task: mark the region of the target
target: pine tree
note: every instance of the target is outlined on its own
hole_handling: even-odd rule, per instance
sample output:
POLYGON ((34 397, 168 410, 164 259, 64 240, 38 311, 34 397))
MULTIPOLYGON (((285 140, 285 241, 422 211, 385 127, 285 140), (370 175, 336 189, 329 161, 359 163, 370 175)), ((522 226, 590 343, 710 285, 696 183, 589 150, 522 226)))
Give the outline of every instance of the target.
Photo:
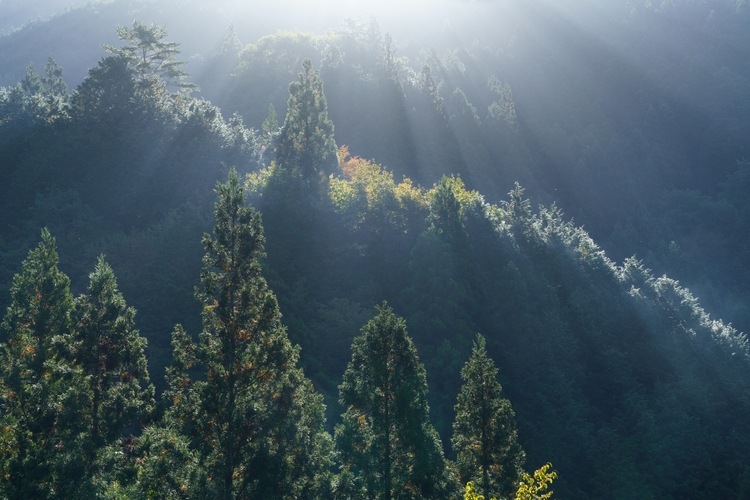
POLYGON ((42 241, 23 263, 21 273, 15 276, 11 289, 12 302, 1 325, 0 368, 0 496, 7 498, 48 498, 60 494, 60 470, 65 463, 66 445, 68 434, 57 425, 70 378, 70 368, 62 361, 61 350, 71 330, 70 312, 73 304, 69 288, 69 279, 57 268, 58 260, 54 239, 45 228, 42 232, 42 241))
POLYGON ((502 388, 496 379, 497 371, 492 360, 486 356, 485 340, 481 335, 477 335, 471 358, 462 369, 461 376, 465 382, 458 397, 452 442, 453 448, 457 455, 457 464, 461 483, 474 482, 486 498, 507 498, 514 493, 523 473, 521 468, 525 455, 517 441, 517 433, 512 410, 509 401, 501 397, 502 388))
POLYGON ((323 84, 317 71, 313 71, 311 60, 305 59, 303 63, 303 72, 300 72, 299 81, 291 83, 289 87, 290 96, 288 101, 287 114, 280 134, 277 155, 279 162, 288 168, 298 168, 303 176, 309 180, 316 172, 326 177, 335 171, 338 165, 337 150, 334 139, 334 126, 327 113, 327 103, 323 90, 323 84))
POLYGON ((327 491, 330 447, 330 437, 322 430, 324 421, 322 400, 298 367, 299 348, 292 346, 281 323, 277 302, 262 276, 259 261, 263 250, 264 238, 259 214, 245 204, 244 191, 233 168, 227 183, 219 186, 214 236, 205 235, 203 241, 207 251, 201 276, 204 289, 196 294, 204 305, 203 315, 204 329, 196 345, 180 326, 173 335, 175 361, 168 373, 170 388, 166 396, 174 404, 167 414, 172 426, 193 440, 202 472, 191 489, 197 498, 308 498, 327 491), (188 369, 203 369, 206 380, 192 379, 188 369))
POLYGON ((457 484, 451 475, 444 458, 439 437, 429 421, 426 378, 423 365, 419 363, 415 347, 407 335, 405 321, 395 316, 390 308, 383 304, 379 309, 379 314, 364 326, 352 346, 352 357, 340 387, 340 404, 348 409, 343 415, 343 423, 337 426, 335 440, 344 471, 339 482, 339 496, 375 498, 386 500, 394 498, 447 498, 455 495, 457 484))
POLYGON ((129 65, 135 72, 140 81, 154 76, 162 79, 168 84, 187 91, 198 90, 198 85, 181 81, 191 75, 180 68, 188 61, 178 61, 174 58, 182 52, 179 50, 180 42, 168 42, 164 40, 167 35, 166 26, 160 26, 153 23, 146 25, 135 19, 132 29, 122 25, 117 25, 117 36, 130 45, 118 48, 108 44, 101 45, 108 52, 126 59, 129 65))

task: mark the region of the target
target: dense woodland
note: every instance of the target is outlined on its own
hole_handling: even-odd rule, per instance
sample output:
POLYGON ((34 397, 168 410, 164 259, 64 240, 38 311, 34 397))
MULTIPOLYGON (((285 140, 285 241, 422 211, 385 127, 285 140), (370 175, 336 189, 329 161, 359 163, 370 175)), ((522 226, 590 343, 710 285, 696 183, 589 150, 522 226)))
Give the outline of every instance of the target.
POLYGON ((197 0, 93 2, 2 32, 0 40, 0 350, 0 498, 476 498, 542 498, 551 479, 555 498, 750 499, 750 345, 744 333, 750 326, 750 9, 744 1, 592 2, 451 2, 424 9, 419 29, 378 17, 345 18, 333 26, 306 25, 304 11, 262 19, 197 0))

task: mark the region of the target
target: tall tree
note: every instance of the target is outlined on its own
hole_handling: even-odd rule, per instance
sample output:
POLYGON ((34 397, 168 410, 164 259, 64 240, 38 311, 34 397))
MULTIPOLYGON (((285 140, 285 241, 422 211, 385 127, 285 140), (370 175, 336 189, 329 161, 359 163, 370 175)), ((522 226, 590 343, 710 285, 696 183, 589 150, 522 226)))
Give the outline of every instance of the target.
POLYGON ((0 347, 0 490, 4 498, 48 498, 59 494, 60 479, 59 470, 64 461, 67 434, 57 426, 66 390, 65 382, 70 372, 61 358, 61 348, 66 337, 70 335, 72 299, 69 289, 69 279, 57 268, 58 260, 54 239, 45 228, 42 232, 42 241, 23 263, 21 273, 15 276, 11 289, 12 302, 0 327, 1 340, 0 347))
POLYGON ((334 126, 327 113, 327 103, 323 90, 323 84, 317 71, 313 71, 312 62, 306 58, 303 62, 303 70, 299 75, 299 81, 293 82, 289 85, 290 96, 288 101, 287 114, 280 134, 277 155, 279 162, 288 168, 299 168, 303 176, 309 179, 315 174, 329 175, 335 171, 338 165, 337 151, 334 139, 334 126))
POLYGON ((140 80, 155 76, 159 77, 169 84, 188 91, 197 90, 199 86, 195 84, 181 81, 191 75, 180 68, 188 61, 178 61, 174 58, 182 52, 179 50, 180 42, 168 42, 164 40, 167 35, 166 26, 160 26, 153 23, 146 25, 135 19, 132 29, 122 25, 117 25, 117 34, 120 39, 130 45, 118 48, 108 44, 101 45, 108 52, 125 58, 140 80))
POLYGON ((517 433, 512 409, 508 400, 501 397, 502 388, 497 379, 497 370, 492 359, 487 356, 484 337, 478 334, 474 346, 471 358, 462 369, 461 376, 465 382, 458 397, 452 442, 453 447, 457 454, 458 470, 462 484, 472 481, 480 488, 485 498, 508 498, 515 492, 523 473, 521 467, 526 456, 517 442, 517 433))
POLYGON ((196 345, 179 326, 174 333, 175 363, 169 372, 171 390, 167 394, 174 404, 168 415, 173 425, 194 439, 203 473, 202 479, 191 489, 199 498, 308 498, 327 490, 330 438, 322 429, 324 421, 322 400, 298 366, 299 348, 292 346, 281 323, 277 302, 262 276, 259 261, 263 251, 264 238, 259 214, 245 204, 244 191, 233 168, 227 183, 219 185, 214 236, 205 235, 203 241, 207 251, 201 276, 204 289, 196 294, 204 305, 204 329, 196 345), (192 380, 187 370, 192 366, 205 369, 205 380, 192 380))
POLYGON ((390 308, 384 303, 378 310, 378 315, 364 326, 352 346, 352 357, 340 387, 340 403, 347 409, 343 416, 343 423, 337 426, 335 440, 344 471, 341 482, 342 495, 387 500, 394 498, 447 498, 456 494, 457 483, 447 467, 439 437, 430 422, 425 371, 418 359, 415 347, 407 334, 404 319, 396 317, 390 308))
POLYGON ((89 292, 76 298, 72 314, 75 324, 74 340, 69 350, 75 366, 80 367, 83 380, 78 398, 81 403, 79 411, 74 414, 81 420, 78 436, 82 441, 82 454, 87 465, 86 475, 90 477, 102 472, 101 451, 105 447, 117 444, 125 428, 147 414, 153 402, 154 386, 142 387, 149 382, 145 353, 146 339, 140 336, 134 328, 135 309, 126 307, 126 302, 118 290, 114 273, 102 256, 90 278, 89 292))

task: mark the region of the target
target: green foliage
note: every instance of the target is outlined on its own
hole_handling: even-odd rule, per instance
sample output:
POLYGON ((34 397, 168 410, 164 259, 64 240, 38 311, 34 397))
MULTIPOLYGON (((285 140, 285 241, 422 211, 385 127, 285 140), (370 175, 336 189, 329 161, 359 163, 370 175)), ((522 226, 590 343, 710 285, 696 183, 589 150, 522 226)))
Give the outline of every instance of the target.
MULTIPOLYGON (((283 114, 287 86, 305 57, 312 60, 326 82, 328 116, 336 125, 336 139, 388 169, 354 158, 342 162, 344 177, 330 178, 327 197, 278 162, 252 176, 253 202, 263 213, 269 254, 261 264, 281 303, 290 338, 303 344, 300 362, 330 402, 349 355, 346 348, 373 305, 387 298, 405 318, 428 372, 433 425, 447 437, 461 369, 477 330, 486 334, 486 350, 503 368, 503 388, 518 415, 518 432, 531 462, 548 457, 565 472, 555 491, 574 498, 732 498, 747 493, 748 341, 748 259, 747 64, 747 10, 721 0, 585 11, 571 4, 568 18, 532 2, 514 16, 474 16, 462 29, 457 15, 428 49, 420 38, 397 41, 381 36, 376 22, 349 21, 328 36, 278 34, 249 47, 241 70, 227 52, 197 73, 210 76, 223 110, 243 113, 228 121, 209 103, 170 93, 161 78, 141 78, 115 59, 66 62, 66 75, 77 78, 94 66, 71 105, 52 93, 44 77, 0 90, 0 210, 8 223, 0 229, 0 291, 7 306, 14 262, 21 261, 45 224, 58 235, 59 265, 70 276, 75 290, 84 290, 88 259, 105 251, 123 292, 139 310, 139 330, 149 338, 149 362, 156 381, 171 352, 164 334, 176 321, 197 332, 198 313, 187 298, 198 274, 198 236, 208 225, 212 187, 230 164, 251 172, 278 138, 267 132, 260 143, 242 121, 260 127, 271 104, 283 114), (525 193, 537 203, 555 200, 577 219, 574 225, 554 206, 533 211, 525 193), (458 176, 491 200, 508 200, 492 206, 473 191, 457 188, 458 176), (450 173, 456 175, 429 193, 422 189, 450 173), (582 18, 591 30, 579 30, 569 20, 582 18), (456 40, 481 39, 467 47, 456 40)), ((92 488, 111 496, 180 496, 208 484, 196 438, 173 424, 145 429, 142 440, 105 447, 96 453, 104 470, 92 488)), ((93 33, 94 22, 73 27, 61 15, 55 33, 40 21, 1 39, 3 79, 23 80, 27 61, 43 61, 48 52, 27 56, 29 47, 64 47, 68 34, 93 33)), ((65 439, 65 477, 80 477, 81 439, 65 439)), ((81 368, 72 368, 65 395, 85 394, 81 368)), ((93 3, 88 10, 126 12, 132 2, 93 3)), ((356 489, 355 476, 345 471, 339 479, 339 493, 356 489)), ((66 399, 56 421, 61 425, 78 406, 66 399)), ((205 382, 205 366, 192 365, 189 381, 205 382)), ((193 3, 168 14, 172 28, 193 3)), ((208 15, 200 30, 211 36, 208 15)), ((142 15, 156 10, 140 2, 142 15)))
POLYGON ((117 34, 120 39, 130 45, 118 48, 108 44, 101 45, 108 52, 125 59, 140 80, 155 77, 161 78, 169 85, 175 86, 186 91, 198 90, 198 85, 181 81, 191 75, 180 68, 188 63, 184 61, 177 61, 174 57, 180 54, 180 42, 168 42, 164 40, 167 35, 166 26, 160 26, 153 23, 146 25, 135 19, 132 29, 122 25, 117 25, 117 34))
POLYGON ((515 490, 521 476, 525 455, 517 441, 517 434, 513 411, 508 400, 501 397, 502 388, 497 381, 497 371, 492 360, 487 355, 484 336, 477 335, 471 358, 462 369, 461 374, 464 383, 456 405, 456 419, 453 426, 452 446, 457 455, 457 466, 461 483, 473 481, 478 484, 485 498, 496 497, 510 497, 515 490))
POLYGON ((45 67, 45 76, 41 78, 42 84, 45 86, 47 94, 67 99, 68 95, 68 90, 67 85, 63 79, 63 69, 55 60, 51 54, 45 67))
POLYGON ((21 86, 25 93, 30 96, 43 93, 44 89, 40 76, 36 70, 33 63, 30 63, 27 68, 26 77, 21 81, 21 86))
POLYGON ((426 63, 422 69, 419 78, 418 85, 419 91, 423 94, 430 104, 433 112, 437 113, 439 115, 443 113, 443 98, 439 95, 440 88, 433 78, 430 66, 426 63))
POLYGON ((423 219, 427 213, 427 197, 424 190, 413 185, 409 179, 405 179, 396 185, 392 174, 373 162, 356 156, 352 157, 347 146, 343 146, 338 150, 339 164, 343 173, 343 178, 331 176, 329 195, 336 211, 344 217, 344 223, 355 232, 364 231, 373 242, 389 233, 413 232, 416 220, 423 219))
MULTIPOLYGON (((483 496, 478 494, 475 489, 474 483, 470 481, 466 485, 464 496, 464 500, 483 500, 486 498, 483 496)), ((494 497, 492 500, 496 500, 494 497)))
POLYGON ((172 405, 167 414, 170 427, 190 438, 196 448, 199 472, 189 486, 190 495, 197 497, 238 498, 263 494, 275 498, 291 496, 308 497, 326 490, 330 440, 322 430, 324 409, 321 398, 297 366, 299 349, 291 345, 281 324, 277 301, 260 274, 258 258, 262 255, 264 239, 259 214, 245 206, 244 189, 240 187, 236 172, 231 170, 228 183, 219 185, 214 237, 205 234, 203 242, 207 252, 201 277, 204 289, 196 293, 203 304, 204 329, 195 345, 179 325, 173 334, 174 362, 168 373, 171 389, 165 394, 172 405), (191 378, 190 368, 201 368, 206 380, 191 378))
POLYGON ((322 38, 311 33, 279 31, 275 34, 262 37, 254 44, 247 45, 240 53, 240 63, 238 69, 238 76, 256 78, 273 76, 280 79, 288 80, 295 77, 299 67, 305 58, 313 57, 316 53, 315 48, 322 38))
POLYGON ((148 423, 154 395, 154 386, 144 387, 149 381, 145 355, 146 341, 134 328, 135 309, 126 307, 125 301, 118 290, 113 271, 102 256, 90 278, 88 293, 75 299, 71 316, 74 322, 75 333, 67 354, 81 371, 82 380, 80 393, 76 395, 78 403, 74 416, 79 418, 83 416, 79 439, 83 439, 82 447, 85 460, 88 464, 88 474, 95 475, 108 465, 103 463, 102 449, 119 443, 119 439, 126 428, 138 419, 148 423))
MULTIPOLYGON (((551 464, 547 464, 533 473, 533 477, 524 473, 516 492, 515 487, 513 498, 521 500, 544 500, 551 499, 553 492, 541 493, 547 490, 552 481, 557 478, 557 473, 553 471, 548 473, 547 471, 551 468, 551 464)), ((487 497, 477 493, 474 482, 470 481, 466 485, 464 496, 464 500, 483 500, 487 497)), ((491 500, 497 500, 493 496, 491 500)))
POLYGON ((265 120, 262 125, 262 129, 264 134, 264 143, 267 145, 271 145, 276 137, 277 137, 279 132, 278 119, 275 109, 271 102, 268 109, 268 114, 265 120))
POLYGON ((342 477, 339 484, 339 496, 352 498, 448 498, 456 493, 457 484, 443 456, 439 437, 429 422, 426 378, 423 365, 419 363, 414 345, 407 335, 404 321, 393 314, 392 310, 384 304, 378 310, 378 315, 364 326, 352 346, 352 357, 340 387, 340 404, 347 409, 343 416, 343 422, 336 427, 335 441, 342 467, 342 477))
POLYGON ((230 23, 227 27, 226 33, 221 47, 219 53, 220 55, 237 56, 242 48, 242 45, 236 33, 236 29, 234 23, 230 23))
POLYGON ((230 70, 235 76, 228 91, 228 97, 221 100, 222 108, 235 110, 242 114, 248 123, 259 128, 267 116, 270 103, 283 118, 286 109, 289 83, 297 79, 300 66, 306 57, 311 59, 315 65, 319 64, 320 50, 319 45, 323 44, 325 37, 320 37, 311 33, 280 31, 260 38, 254 43, 246 45, 239 55, 239 64, 235 64, 230 70))
POLYGON ((71 106, 74 114, 91 128, 104 126, 108 129, 120 129, 128 124, 130 104, 136 95, 136 83, 133 72, 128 66, 127 58, 111 56, 101 60, 96 67, 91 69, 87 78, 80 84, 71 97, 71 106))
POLYGON ((45 498, 54 496, 58 487, 70 492, 70 486, 65 483, 66 462, 71 459, 66 444, 74 437, 67 428, 60 427, 60 416, 66 409, 63 405, 71 389, 71 369, 62 359, 62 351, 71 334, 70 314, 73 304, 69 288, 69 280, 57 267, 58 259, 54 240, 47 231, 42 230, 42 241, 36 249, 31 251, 23 264, 21 273, 14 278, 11 290, 12 302, 2 322, 0 353, 0 440, 0 475, 3 494, 10 498, 45 498))
POLYGON ((490 90, 500 97, 491 103, 488 109, 488 118, 496 122, 504 120, 508 127, 515 132, 518 128, 517 117, 511 89, 507 82, 502 83, 493 75, 489 77, 487 84, 490 90))
POLYGON ((89 293, 72 300, 68 278, 58 270, 54 239, 44 229, 41 243, 23 264, 23 271, 14 279, 13 300, 2 324, 2 343, 0 347, 0 392, 1 416, 0 491, 9 498, 83 498, 100 493, 127 469, 123 454, 128 439, 123 437, 126 429, 141 417, 148 419, 148 411, 153 401, 153 387, 144 390, 140 383, 148 381, 144 351, 145 341, 132 330, 134 310, 125 308, 125 303, 118 291, 111 268, 101 259, 91 278, 89 293))
POLYGON ((313 71, 311 60, 305 59, 302 64, 303 70, 299 75, 299 81, 289 84, 289 100, 287 106, 287 113, 279 137, 277 149, 277 161, 287 169, 297 169, 305 179, 312 179, 316 176, 325 179, 336 170, 338 163, 333 133, 334 129, 332 121, 328 119, 326 98, 323 92, 323 84, 317 71, 313 71))
POLYGON ((430 193, 430 215, 427 222, 438 231, 444 235, 445 239, 455 247, 457 251, 462 251, 468 244, 468 235, 465 230, 462 220, 462 198, 466 199, 472 193, 467 193, 463 188, 463 183, 458 179, 443 177, 430 193))

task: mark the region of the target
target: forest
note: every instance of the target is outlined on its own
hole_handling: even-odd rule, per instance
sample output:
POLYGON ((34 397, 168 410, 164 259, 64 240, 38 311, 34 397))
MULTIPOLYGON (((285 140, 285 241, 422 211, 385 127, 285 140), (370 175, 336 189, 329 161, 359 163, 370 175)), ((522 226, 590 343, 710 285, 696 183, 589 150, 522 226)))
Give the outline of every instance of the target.
POLYGON ((750 284, 750 7, 745 0, 667 0, 660 4, 615 0, 443 1, 355 10, 343 2, 281 2, 277 8, 254 8, 240 1, 134 0, 29 3, 3 0, 0 50, 0 499, 32 498, 527 499, 750 499, 750 284))

